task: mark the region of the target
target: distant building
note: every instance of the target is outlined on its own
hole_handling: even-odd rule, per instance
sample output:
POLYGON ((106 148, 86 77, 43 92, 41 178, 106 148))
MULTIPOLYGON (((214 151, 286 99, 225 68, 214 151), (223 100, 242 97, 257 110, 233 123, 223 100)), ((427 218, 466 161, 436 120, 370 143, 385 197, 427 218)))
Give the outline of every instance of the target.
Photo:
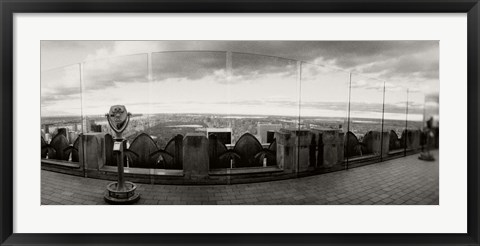
POLYGON ((272 130, 268 130, 267 133, 267 143, 269 143, 269 144, 273 142, 275 137, 275 135, 274 135, 276 131, 272 130))
POLYGON ((257 126, 257 135, 261 138, 259 139, 261 143, 270 143, 269 140, 272 141, 273 141, 272 137, 272 133, 270 133, 270 140, 268 137, 269 134, 268 133, 269 131, 273 132, 278 131, 282 128, 282 124, 278 124, 262 123, 258 123, 257 126))
POLYGON ((91 119, 89 120, 87 120, 86 123, 87 128, 86 128, 88 132, 102 132, 102 127, 101 125, 97 125, 95 121, 96 120, 91 119))
POLYGON ((232 129, 230 128, 207 128, 206 134, 207 136, 207 138, 212 134, 216 135, 217 138, 221 143, 226 144, 231 144, 232 140, 232 129))
POLYGON ((88 120, 87 121, 87 117, 84 117, 82 120, 81 126, 82 132, 84 131, 88 131, 89 128, 88 127, 89 124, 87 124, 88 120))

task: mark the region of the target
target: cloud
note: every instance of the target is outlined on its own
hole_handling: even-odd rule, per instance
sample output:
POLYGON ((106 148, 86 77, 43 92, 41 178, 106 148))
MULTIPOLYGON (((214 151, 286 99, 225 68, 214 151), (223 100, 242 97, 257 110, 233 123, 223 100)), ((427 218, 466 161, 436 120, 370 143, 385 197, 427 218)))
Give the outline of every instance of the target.
POLYGON ((42 96, 42 100, 45 99, 51 98, 52 99, 59 99, 68 98, 68 97, 80 95, 81 92, 80 87, 70 87, 68 88, 59 88, 55 90, 47 91, 43 91, 41 92, 42 96))
POLYGON ((398 77, 411 78, 415 77, 421 79, 439 79, 439 66, 438 47, 433 47, 414 53, 399 54, 383 60, 375 61, 364 66, 358 66, 358 71, 363 73, 374 74, 380 74, 382 78, 389 79, 393 77, 398 77))
POLYGON ((341 103, 343 102, 302 102, 301 105, 301 109, 325 109, 332 110, 345 111, 348 109, 348 105, 347 102, 341 103))
POLYGON ((109 59, 103 59, 85 62, 83 68, 84 84, 85 90, 93 90, 106 88, 111 86, 115 86, 115 83, 148 82, 148 61, 147 54, 138 54, 135 55, 116 57, 109 59))
MULTIPOLYGON (((347 102, 301 102, 301 109, 317 109, 328 110, 343 111, 347 112, 348 108, 347 102)), ((383 103, 372 103, 352 102, 350 105, 351 110, 357 112, 369 112, 382 113, 383 107, 383 103)), ((406 103, 399 104, 385 103, 385 113, 406 114, 406 103)), ((414 113, 418 114, 423 112, 423 105, 415 102, 409 102, 409 113, 414 113)))
MULTIPOLYGON (((360 89, 373 90, 380 91, 383 93, 384 82, 376 79, 368 78, 365 77, 357 74, 352 74, 351 88, 354 89, 360 89)), ((355 91, 351 92, 355 94, 355 91)))
POLYGON ((223 76, 225 81, 226 59, 226 52, 189 52, 154 53, 152 56, 152 67, 153 79, 156 81, 160 81, 168 79, 177 79, 198 80, 211 75, 223 76))
POLYGON ((270 76, 274 74, 286 77, 296 75, 296 65, 295 61, 267 56, 238 53, 232 53, 231 60, 231 80, 227 81, 227 70, 228 65, 226 52, 194 51, 188 51, 184 52, 176 52, 154 53, 152 57, 152 62, 153 80, 158 81, 174 79, 200 80, 208 76, 215 75, 217 83, 239 83, 247 81, 251 81, 266 76, 270 76))
POLYGON ((237 53, 233 52, 231 57, 232 75, 235 79, 233 80, 239 83, 245 80, 254 80, 260 77, 265 76, 276 74, 282 77, 287 77, 296 76, 297 70, 296 61, 275 57, 261 55, 257 55, 241 53, 237 53))
POLYGON ((262 105, 271 105, 289 107, 298 107, 298 101, 284 100, 266 99, 264 100, 239 100, 231 102, 232 104, 237 105, 247 105, 251 106, 262 105))
POLYGON ((80 97, 81 88, 80 81, 80 68, 78 64, 42 72, 41 75, 41 101, 42 105, 55 103, 56 101, 69 100, 75 100, 80 97))

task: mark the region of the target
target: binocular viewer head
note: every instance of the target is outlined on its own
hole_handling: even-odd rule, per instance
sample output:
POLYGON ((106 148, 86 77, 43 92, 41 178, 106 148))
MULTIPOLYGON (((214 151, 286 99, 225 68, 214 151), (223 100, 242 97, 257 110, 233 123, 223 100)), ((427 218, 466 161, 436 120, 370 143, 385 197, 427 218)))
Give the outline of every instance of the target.
POLYGON ((110 109, 106 116, 111 127, 116 133, 120 133, 124 131, 127 126, 129 122, 129 119, 131 115, 128 111, 127 113, 126 107, 123 105, 112 105, 110 109))

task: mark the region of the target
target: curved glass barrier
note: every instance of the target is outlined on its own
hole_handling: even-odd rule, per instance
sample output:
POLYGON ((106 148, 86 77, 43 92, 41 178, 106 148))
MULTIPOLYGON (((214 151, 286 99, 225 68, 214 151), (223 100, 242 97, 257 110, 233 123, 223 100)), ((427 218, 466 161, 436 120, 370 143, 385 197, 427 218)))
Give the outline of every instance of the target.
POLYGON ((278 57, 259 55, 232 52, 231 57, 231 77, 229 81, 231 109, 230 111, 232 116, 230 120, 233 132, 232 144, 236 143, 246 132, 256 137, 261 144, 266 145, 272 143, 274 132, 284 128, 298 128, 299 106, 299 88, 297 73, 297 62, 292 60, 278 57))
POLYGON ((439 97, 437 93, 437 95, 431 94, 427 95, 425 95, 424 109, 423 116, 423 127, 426 127, 426 122, 430 119, 434 120, 433 121, 433 127, 439 127, 439 97))
POLYGON ((304 63, 302 63, 301 78, 301 114, 300 112, 302 127, 308 129, 313 129, 317 128, 324 129, 337 129, 346 132, 348 111, 348 99, 349 73, 344 71, 335 70, 321 66, 304 63))
POLYGON ((148 110, 145 110, 148 105, 148 75, 147 54, 138 54, 136 55, 123 56, 85 62, 83 65, 83 85, 82 83, 83 99, 84 129, 85 133, 92 132, 106 132, 113 134, 110 130, 105 116, 111 106, 119 104, 125 105, 128 111, 132 113, 130 124, 124 133, 124 137, 129 139, 145 129, 148 110))
POLYGON ((421 149, 422 143, 422 134, 424 123, 426 119, 424 119, 424 114, 425 98, 423 93, 418 90, 413 89, 409 89, 408 94, 408 107, 406 119, 406 137, 405 141, 407 150, 417 150, 421 149))
POLYGON ((389 133, 389 142, 388 149, 391 154, 403 152, 405 147, 405 141, 404 137, 406 114, 407 104, 407 89, 402 86, 386 83, 385 93, 384 116, 384 125, 383 127, 384 131, 389 133))
MULTIPOLYGON (((130 151, 135 138, 143 133, 148 127, 148 107, 149 103, 148 98, 149 93, 148 80, 148 54, 136 54, 134 55, 129 55, 89 61, 83 63, 82 97, 83 113, 83 122, 85 149, 85 161, 87 169, 91 168, 107 166, 117 166, 116 157, 113 151, 114 147, 114 139, 116 135, 108 123, 105 114, 109 112, 110 107, 114 105, 124 105, 129 113, 131 113, 130 121, 127 128, 123 132, 122 137, 127 140, 127 147, 130 151), (99 161, 98 157, 101 157, 105 161, 99 161)), ((129 154, 125 152, 127 157, 124 162, 125 167, 144 167, 135 165, 135 160, 143 158, 142 153, 129 154)), ((147 150, 149 145, 141 145, 147 150)))
POLYGON ((163 169, 182 169, 183 161, 184 138, 188 133, 207 137, 210 170, 219 169, 220 174, 231 168, 256 167, 278 167, 292 173, 309 171, 313 168, 344 168, 350 160, 356 163, 403 152, 418 150, 422 147, 422 132, 426 120, 433 118, 434 127, 438 127, 438 97, 426 98, 418 89, 409 88, 324 66, 279 57, 247 53, 218 51, 177 51, 129 55, 89 61, 51 70, 41 71, 41 84, 42 157, 70 161, 79 161, 78 136, 83 133, 85 141, 83 157, 87 166, 98 167, 103 165, 116 166, 113 150, 114 133, 110 127, 105 116, 111 106, 121 104, 132 114, 130 124, 122 135, 127 141, 128 152, 126 166, 133 167, 163 169), (277 151, 282 151, 282 160, 277 160, 277 151), (58 135, 64 136, 56 139, 52 146, 52 140, 58 135))
POLYGON ((137 54, 90 61, 83 63, 83 85, 82 83, 83 99, 84 129, 85 133, 94 132, 105 132, 109 133, 113 136, 114 134, 108 125, 105 115, 112 105, 123 104, 132 115, 130 123, 122 136, 131 141, 137 134, 145 130, 148 126, 148 73, 148 65, 147 54, 137 54))
POLYGON ((149 84, 150 96, 150 135, 156 139, 159 148, 165 148, 169 141, 178 135, 184 136, 188 133, 204 133, 207 137, 208 131, 215 128, 222 129, 229 127, 226 118, 229 114, 228 89, 226 74, 226 52, 192 51, 184 52, 165 52, 152 54, 152 80, 149 84))
POLYGON ((339 164, 343 164, 344 156, 344 137, 347 130, 348 102, 348 89, 350 78, 350 74, 346 72, 308 63, 302 63, 301 72, 300 117, 302 129, 309 129, 312 133, 310 141, 309 166, 318 168, 321 167, 330 167, 339 164))
POLYGON ((434 139, 429 141, 424 134, 424 139, 422 143, 422 147, 426 147, 424 146, 439 148, 439 94, 426 94, 425 97, 423 117, 423 128, 425 133, 427 126, 426 122, 431 120, 431 125, 434 135, 434 139))
POLYGON ((41 125, 42 147, 42 158, 44 158, 78 162, 78 153, 72 154, 72 150, 71 146, 78 144, 77 139, 82 130, 81 117, 82 113, 81 102, 80 69, 80 64, 76 64, 68 66, 41 72, 41 125))
POLYGON ((346 157, 350 158, 355 157, 367 157, 380 156, 382 149, 382 136, 381 132, 382 128, 383 90, 383 83, 385 82, 365 77, 357 74, 352 74, 351 81, 349 115, 349 121, 347 125, 346 143, 345 142, 346 157))

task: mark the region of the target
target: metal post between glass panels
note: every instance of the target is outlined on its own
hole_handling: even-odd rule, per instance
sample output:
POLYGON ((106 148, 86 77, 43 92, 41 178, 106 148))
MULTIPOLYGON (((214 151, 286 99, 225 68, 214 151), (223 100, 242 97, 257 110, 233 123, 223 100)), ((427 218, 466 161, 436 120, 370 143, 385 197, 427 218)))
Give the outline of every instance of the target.
POLYGON ((409 93, 409 89, 407 89, 406 100, 406 107, 405 124, 405 128, 404 145, 404 155, 405 157, 407 152, 407 148, 408 130, 408 115, 409 93))
POLYGON ((86 162, 85 164, 86 156, 86 144, 85 137, 84 137, 86 125, 86 121, 84 113, 84 94, 83 96, 84 90, 84 84, 83 63, 79 63, 80 80, 80 84, 81 108, 81 128, 82 134, 80 135, 82 139, 81 138, 82 149, 82 153, 79 153, 83 156, 81 165, 83 170, 83 176, 87 178, 86 169, 86 162))
POLYGON ((383 149, 384 143, 384 123, 385 105, 385 82, 384 80, 383 87, 383 94, 382 111, 381 129, 381 133, 380 150, 380 161, 383 161, 383 157, 384 153, 383 154, 384 148, 383 149))
POLYGON ((296 173, 295 171, 296 177, 298 177, 298 173, 300 168, 300 153, 299 149, 300 143, 300 139, 299 135, 301 128, 301 86, 302 68, 302 64, 301 60, 296 62, 297 70, 297 76, 298 96, 298 120, 297 124, 298 128, 297 137, 297 148, 296 173))
MULTIPOLYGON (((350 121, 351 101, 351 92, 352 78, 352 74, 350 71, 349 76, 349 82, 348 101, 348 107, 347 126, 347 132, 345 136, 347 141, 346 140, 346 145, 349 146, 349 138, 348 134, 350 131, 350 121)), ((349 152, 345 151, 346 159, 345 169, 348 170, 349 158, 349 157, 347 153, 349 152)))

